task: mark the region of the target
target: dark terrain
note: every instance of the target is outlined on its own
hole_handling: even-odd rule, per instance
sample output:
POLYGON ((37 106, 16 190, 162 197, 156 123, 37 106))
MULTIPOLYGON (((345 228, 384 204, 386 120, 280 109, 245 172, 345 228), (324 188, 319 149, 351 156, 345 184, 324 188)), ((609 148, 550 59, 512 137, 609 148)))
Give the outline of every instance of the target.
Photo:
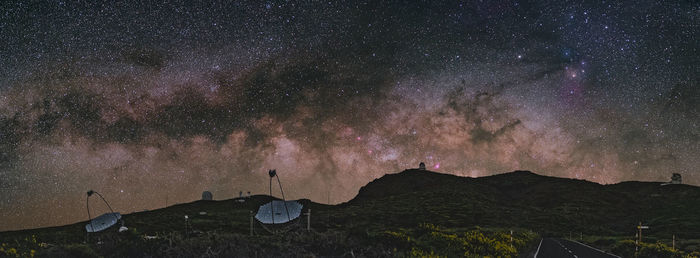
POLYGON ((305 211, 312 209, 311 232, 305 232, 306 217, 291 223, 284 234, 270 234, 268 230, 283 231, 282 227, 265 230, 260 224, 254 224, 255 236, 250 237, 250 217, 260 205, 270 201, 272 197, 259 195, 240 200, 202 201, 175 205, 161 209, 124 215, 123 219, 130 231, 116 234, 116 226, 102 233, 92 234, 86 244, 85 222, 57 227, 1 232, 0 237, 5 253, 12 246, 18 254, 29 254, 33 249, 38 256, 203 256, 274 256, 278 255, 351 256, 418 256, 434 254, 451 255, 477 255, 532 256, 541 237, 567 238, 571 235, 606 251, 630 252, 629 241, 633 239, 637 225, 640 221, 651 228, 644 232, 644 243, 655 243, 663 253, 663 245, 669 245, 673 234, 676 238, 676 255, 697 253, 700 248, 700 187, 685 185, 662 185, 657 182, 626 182, 610 185, 602 185, 588 181, 541 176, 525 170, 479 178, 468 178, 420 170, 406 170, 400 173, 385 175, 361 188, 357 196, 348 202, 331 206, 300 199, 305 211), (185 234, 184 214, 190 217, 190 233, 185 234), (515 241, 511 242, 507 235, 514 230, 515 241), (158 236, 149 241, 146 236, 158 236))

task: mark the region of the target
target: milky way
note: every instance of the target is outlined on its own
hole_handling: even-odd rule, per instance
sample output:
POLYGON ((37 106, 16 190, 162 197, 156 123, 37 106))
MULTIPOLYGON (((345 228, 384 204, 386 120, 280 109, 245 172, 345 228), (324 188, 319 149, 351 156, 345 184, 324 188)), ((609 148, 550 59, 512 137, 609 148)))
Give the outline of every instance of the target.
MULTIPOLYGON (((414 167, 423 160, 432 171, 477 177, 521 169, 552 176, 578 178, 603 183, 636 180, 668 181, 672 173, 681 173, 685 183, 700 185, 699 108, 700 104, 698 38, 700 27, 700 4, 692 1, 618 3, 561 1, 539 2, 499 1, 432 3, 349 3, 235 2, 227 5, 114 3, 80 4, 51 1, 27 4, 22 1, 0 3, 0 230, 58 225, 86 220, 85 193, 89 188, 101 192, 118 212, 126 213, 197 200, 203 190, 211 191, 216 199, 232 198, 240 192, 267 193, 267 169, 277 168, 288 197, 335 203, 351 200, 361 186, 380 176, 414 167)), ((96 204, 96 213, 106 209, 96 204)))

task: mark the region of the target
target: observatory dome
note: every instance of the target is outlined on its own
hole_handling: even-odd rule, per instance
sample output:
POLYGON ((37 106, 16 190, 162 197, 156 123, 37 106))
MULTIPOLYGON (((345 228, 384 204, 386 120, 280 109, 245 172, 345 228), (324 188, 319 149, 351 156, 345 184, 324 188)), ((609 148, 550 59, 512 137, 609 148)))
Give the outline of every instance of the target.
POLYGON ((201 200, 213 200, 213 195, 212 193, 208 191, 204 191, 202 194, 202 196, 201 200))

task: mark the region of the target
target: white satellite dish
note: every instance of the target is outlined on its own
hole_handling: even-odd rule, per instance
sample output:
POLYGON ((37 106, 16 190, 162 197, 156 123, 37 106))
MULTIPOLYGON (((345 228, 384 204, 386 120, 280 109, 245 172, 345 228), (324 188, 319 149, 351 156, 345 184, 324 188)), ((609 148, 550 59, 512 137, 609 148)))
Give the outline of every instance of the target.
MULTIPOLYGON (((86 204, 89 222, 85 227, 88 233, 100 232, 116 224, 121 218, 121 214, 113 211, 111 207, 101 194, 93 190, 89 190, 87 193, 86 204), (106 213, 97 217, 92 219, 90 214, 89 199, 93 194, 96 194, 100 197, 110 210, 110 213, 106 213)), ((119 232, 123 232, 129 229, 124 226, 124 221, 122 220, 121 227, 119 228, 119 232)), ((86 236, 86 242, 88 237, 86 236)))
POLYGON ((299 217, 301 213, 303 205, 296 201, 286 201, 280 178, 275 169, 267 171, 270 177, 270 195, 272 198, 272 181, 273 177, 277 177, 278 184, 282 195, 282 200, 274 200, 259 207, 255 217, 257 220, 263 224, 283 224, 293 220, 299 217))
POLYGON ((112 213, 106 213, 91 220, 85 227, 87 232, 93 233, 94 232, 99 232, 104 230, 116 224, 121 217, 120 213, 116 212, 112 213))
POLYGON ((259 207, 259 209, 255 217, 258 221, 264 224, 281 224, 286 223, 299 217, 302 211, 303 205, 296 201, 288 201, 274 200, 270 202, 259 207))

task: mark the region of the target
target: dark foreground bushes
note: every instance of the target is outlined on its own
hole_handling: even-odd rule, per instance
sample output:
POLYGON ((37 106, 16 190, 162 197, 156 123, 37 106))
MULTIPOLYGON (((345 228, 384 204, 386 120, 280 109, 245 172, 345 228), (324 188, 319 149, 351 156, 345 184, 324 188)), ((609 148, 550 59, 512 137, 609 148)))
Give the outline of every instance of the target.
POLYGON ((383 257, 440 256, 445 257, 468 256, 519 257, 537 244, 538 236, 530 231, 522 231, 514 232, 512 240, 509 232, 476 228, 462 230, 443 228, 430 224, 421 224, 411 229, 400 229, 370 232, 356 228, 348 231, 331 230, 320 232, 297 229, 284 233, 249 236, 245 234, 211 231, 188 235, 173 232, 160 234, 156 236, 147 236, 132 229, 127 232, 119 233, 115 232, 95 235, 83 243, 47 244, 34 239, 16 247, 5 246, 0 256, 71 257, 320 257, 383 257))

